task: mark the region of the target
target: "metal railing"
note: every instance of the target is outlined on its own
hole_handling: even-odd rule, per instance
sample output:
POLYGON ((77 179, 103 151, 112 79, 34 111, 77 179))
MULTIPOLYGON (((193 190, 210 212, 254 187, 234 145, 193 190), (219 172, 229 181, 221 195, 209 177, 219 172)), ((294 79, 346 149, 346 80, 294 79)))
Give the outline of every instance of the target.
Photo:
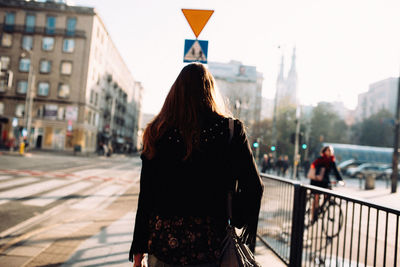
POLYGON ((399 251, 399 221, 400 211, 327 190, 317 187, 302 184, 296 181, 285 179, 270 175, 262 175, 265 188, 259 217, 258 236, 287 266, 400 266, 400 260, 397 255, 399 251), (318 195, 318 203, 314 197, 318 195))

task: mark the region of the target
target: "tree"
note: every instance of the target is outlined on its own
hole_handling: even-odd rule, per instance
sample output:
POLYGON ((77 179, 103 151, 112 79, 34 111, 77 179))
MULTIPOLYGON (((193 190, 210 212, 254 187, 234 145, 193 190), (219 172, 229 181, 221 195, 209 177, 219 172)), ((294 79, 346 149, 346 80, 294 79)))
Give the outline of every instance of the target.
POLYGON ((291 134, 295 132, 295 107, 285 106, 279 109, 277 115, 277 144, 273 144, 272 127, 273 127, 271 119, 267 119, 253 125, 252 128, 252 136, 249 137, 251 144, 259 137, 260 158, 263 154, 271 152, 271 146, 276 146, 276 152, 278 156, 288 155, 290 159, 293 158, 294 147, 290 140, 291 134))
POLYGON ((385 147, 391 147, 393 144, 393 116, 388 110, 382 109, 377 113, 372 115, 368 118, 354 125, 351 130, 352 139, 354 139, 358 144, 363 145, 385 147))
POLYGON ((296 108, 292 106, 284 106, 279 109, 277 115, 277 155, 280 156, 288 155, 290 160, 293 158, 294 146, 291 142, 291 134, 295 133, 296 123, 296 108))
POLYGON ((252 128, 253 132, 253 135, 249 137, 251 142, 253 142, 258 138, 259 143, 260 157, 261 158, 263 154, 266 154, 270 152, 270 149, 273 144, 272 143, 272 120, 270 119, 266 119, 254 124, 253 124, 252 128))
POLYGON ((348 143, 348 127, 346 124, 335 112, 332 105, 329 103, 319 103, 313 110, 311 116, 310 128, 311 128, 310 134, 309 147, 311 156, 316 157, 318 154, 320 149, 323 142, 340 143, 348 143))

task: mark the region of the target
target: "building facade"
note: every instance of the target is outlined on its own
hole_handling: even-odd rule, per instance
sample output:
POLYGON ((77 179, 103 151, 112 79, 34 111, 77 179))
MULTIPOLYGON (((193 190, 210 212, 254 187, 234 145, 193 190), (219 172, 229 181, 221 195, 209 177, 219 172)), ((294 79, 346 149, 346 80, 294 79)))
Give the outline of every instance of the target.
POLYGON ((216 81, 217 86, 227 106, 234 116, 242 120, 249 129, 255 123, 260 121, 261 112, 262 90, 263 74, 257 71, 255 66, 248 66, 236 61, 232 61, 228 63, 208 62, 208 68, 213 75, 216 81))
POLYGON ((67 5, 61 1, 49 1, 45 2, 10 0, 0 0, 0 59, 1 65, 0 88, 0 146, 11 146, 23 137, 28 137, 30 146, 43 149, 72 150, 78 148, 83 151, 90 152, 96 151, 101 141, 107 141, 114 146, 135 147, 139 120, 143 87, 134 79, 111 39, 101 19, 93 8, 67 5), (32 129, 27 134, 26 130, 32 129))
POLYGON ((398 78, 391 77, 374 83, 370 84, 369 89, 366 93, 359 94, 358 99, 358 103, 356 109, 356 120, 360 121, 367 118, 383 109, 385 109, 395 115, 397 97, 398 83, 398 78))

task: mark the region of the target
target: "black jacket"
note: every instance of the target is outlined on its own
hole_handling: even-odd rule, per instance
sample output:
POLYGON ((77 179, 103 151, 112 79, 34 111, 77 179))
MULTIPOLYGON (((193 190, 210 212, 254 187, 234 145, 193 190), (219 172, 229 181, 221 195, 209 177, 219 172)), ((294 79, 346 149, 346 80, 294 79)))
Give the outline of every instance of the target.
POLYGON ((235 222, 237 226, 246 226, 254 232, 256 228, 263 187, 242 123, 236 119, 234 123, 234 133, 231 143, 229 143, 229 132, 228 119, 214 114, 203 119, 199 146, 187 161, 182 160, 185 154, 185 147, 178 129, 169 129, 156 144, 157 151, 156 156, 150 160, 142 155, 142 164, 139 200, 132 244, 130 252, 130 260, 134 253, 144 253, 148 252, 147 244, 149 233, 148 227, 149 223, 149 217, 155 214, 166 216, 209 216, 227 223, 227 194, 234 186, 237 180, 240 193, 235 204, 236 218, 235 222))

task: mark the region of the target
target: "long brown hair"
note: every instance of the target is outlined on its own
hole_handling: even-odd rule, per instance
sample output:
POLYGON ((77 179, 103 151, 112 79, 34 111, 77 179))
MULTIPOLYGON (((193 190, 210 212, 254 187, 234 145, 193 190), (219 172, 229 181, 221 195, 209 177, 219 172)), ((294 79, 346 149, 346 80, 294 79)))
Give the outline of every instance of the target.
POLYGON ((163 107, 159 113, 147 126, 144 132, 143 139, 144 148, 142 153, 146 158, 151 159, 155 156, 156 152, 155 144, 168 129, 175 128, 180 130, 186 148, 186 153, 184 160, 188 159, 196 145, 195 141, 200 131, 200 124, 199 120, 202 114, 213 112, 222 116, 228 116, 224 104, 218 101, 218 97, 213 76, 201 63, 192 63, 183 68, 171 88, 165 100, 163 107))

